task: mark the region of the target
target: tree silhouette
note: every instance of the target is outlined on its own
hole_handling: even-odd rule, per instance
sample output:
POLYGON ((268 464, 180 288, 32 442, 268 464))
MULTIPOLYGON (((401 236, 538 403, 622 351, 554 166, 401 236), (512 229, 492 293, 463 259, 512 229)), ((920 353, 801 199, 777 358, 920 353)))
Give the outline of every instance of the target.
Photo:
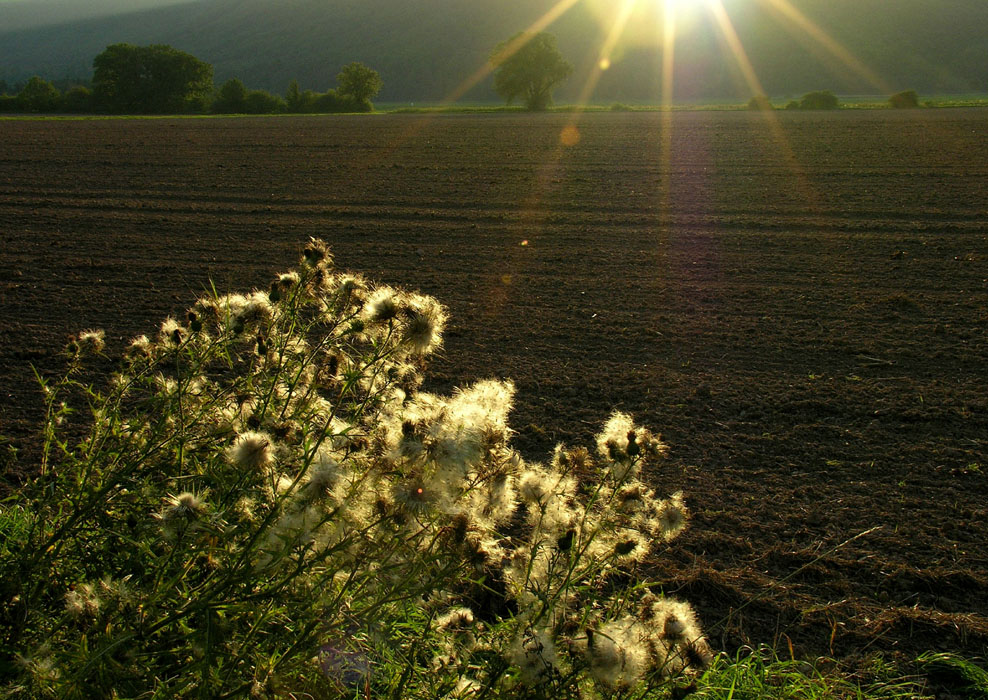
POLYGON ((49 112, 55 110, 59 102, 61 96, 58 90, 49 82, 35 75, 25 85, 17 96, 21 109, 27 112, 49 112))
POLYGON ((359 62, 351 62, 345 66, 337 76, 337 94, 346 101, 350 101, 362 111, 370 111, 372 107, 370 100, 377 95, 382 86, 382 81, 378 72, 359 62))
POLYGON ((804 110, 831 110, 839 108, 839 101, 836 95, 829 91, 816 91, 805 94, 801 99, 799 103, 799 109, 804 110))
POLYGON ((919 97, 915 90, 908 90, 891 95, 888 101, 890 106, 895 109, 910 109, 919 107, 919 97))
POLYGON ((166 45, 154 45, 143 47, 122 43, 109 46, 94 59, 93 92, 99 106, 114 112, 131 113, 176 113, 201 110, 212 93, 213 67, 188 54, 166 45))
POLYGON ((497 69, 494 78, 494 89, 510 104, 517 98, 521 98, 527 109, 537 111, 545 110, 552 102, 552 90, 571 75, 573 68, 558 51, 555 36, 544 32, 535 35, 520 33, 496 46, 491 55, 490 61, 497 69))
POLYGON ((217 98, 211 109, 216 113, 237 114, 247 113, 247 106, 248 90, 242 81, 236 78, 232 78, 224 83, 218 91, 217 98))

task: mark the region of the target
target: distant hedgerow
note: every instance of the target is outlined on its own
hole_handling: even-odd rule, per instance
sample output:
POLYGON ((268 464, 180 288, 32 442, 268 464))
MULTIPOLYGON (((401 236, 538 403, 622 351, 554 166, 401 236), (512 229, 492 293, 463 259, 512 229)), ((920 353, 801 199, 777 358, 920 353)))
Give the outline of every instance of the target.
POLYGON ((919 97, 915 90, 907 90, 892 95, 888 98, 889 106, 894 109, 913 109, 919 107, 919 97))
POLYGON ((514 391, 511 381, 487 379, 443 397, 420 391, 425 358, 440 345, 447 312, 437 301, 336 270, 324 243, 311 241, 296 271, 278 276, 266 291, 204 296, 182 318, 167 318, 154 335, 135 338, 104 390, 82 381, 88 357, 105 351, 102 331, 81 332, 68 346, 68 370, 61 378, 42 382, 47 410, 38 476, 0 510, 0 587, 6 606, 0 620, 1 692, 14 698, 354 697, 621 697, 654 686, 707 661, 710 653, 689 604, 665 597, 637 577, 637 564, 684 528, 687 514, 681 493, 661 498, 640 479, 642 468, 661 459, 666 449, 658 436, 614 412, 592 450, 559 446, 544 463, 527 463, 510 445, 507 419, 514 391), (91 426, 80 444, 70 444, 64 425, 85 406, 91 426))
POLYGON ((767 96, 759 94, 752 97, 747 104, 747 109, 755 111, 772 111, 774 107, 770 99, 767 96))
POLYGON ((798 108, 802 110, 832 110, 839 108, 839 101, 836 95, 829 91, 816 91, 805 94, 798 103, 798 108))

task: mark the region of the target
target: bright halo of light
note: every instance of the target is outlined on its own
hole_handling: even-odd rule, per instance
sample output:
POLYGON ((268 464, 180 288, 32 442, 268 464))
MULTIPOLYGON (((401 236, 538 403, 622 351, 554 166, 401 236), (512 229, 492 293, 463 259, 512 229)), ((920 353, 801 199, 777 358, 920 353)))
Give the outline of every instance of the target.
POLYGON ((655 46, 658 40, 656 28, 661 28, 666 22, 670 15, 675 15, 677 27, 677 35, 689 35, 705 18, 707 8, 712 0, 583 0, 587 8, 595 17, 605 35, 619 23, 623 24, 620 35, 614 43, 614 55, 609 56, 613 65, 624 50, 632 47, 655 46))

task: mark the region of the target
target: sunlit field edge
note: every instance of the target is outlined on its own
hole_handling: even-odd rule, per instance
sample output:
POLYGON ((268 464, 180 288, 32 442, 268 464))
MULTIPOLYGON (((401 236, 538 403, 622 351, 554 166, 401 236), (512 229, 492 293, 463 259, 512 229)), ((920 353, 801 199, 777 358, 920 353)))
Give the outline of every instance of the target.
MULTIPOLYGON (((584 105, 562 104, 551 107, 548 111, 557 113, 622 111, 651 112, 673 111, 682 112, 717 111, 737 111, 749 109, 747 103, 724 99, 689 103, 679 103, 668 106, 632 101, 616 101, 584 105)), ((524 107, 483 102, 448 104, 437 102, 380 102, 372 113, 353 113, 362 115, 401 114, 452 114, 525 113, 524 107)), ((324 114, 293 114, 201 114, 145 115, 67 114, 14 114, 0 115, 0 121, 17 120, 91 120, 114 119, 215 119, 219 118, 266 117, 274 118, 328 116, 324 114)), ((920 96, 920 108, 988 108, 988 94, 950 94, 944 95, 920 96)), ((857 110, 890 109, 887 96, 873 95, 838 95, 840 110, 857 110)), ((774 110, 784 110, 789 102, 796 100, 797 96, 769 97, 774 110)))

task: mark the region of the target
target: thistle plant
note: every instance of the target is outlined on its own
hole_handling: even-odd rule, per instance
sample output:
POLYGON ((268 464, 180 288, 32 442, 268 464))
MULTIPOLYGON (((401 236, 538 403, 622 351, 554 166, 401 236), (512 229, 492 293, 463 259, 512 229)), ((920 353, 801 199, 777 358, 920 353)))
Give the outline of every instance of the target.
POLYGON ((594 450, 558 446, 544 463, 529 463, 511 447, 508 417, 515 389, 509 380, 483 380, 443 397, 420 390, 426 358, 441 345, 446 310, 433 298, 376 284, 335 269, 326 245, 314 239, 306 246, 297 270, 277 277, 266 291, 204 296, 181 319, 167 318, 154 335, 132 341, 115 373, 97 389, 83 379, 89 357, 104 351, 101 332, 83 332, 68 345, 68 369, 59 379, 41 381, 47 408, 38 476, 3 506, 0 555, 1 692, 14 698, 357 697, 636 697, 705 662, 710 654, 689 604, 666 597, 638 576, 640 562, 684 528, 688 516, 681 493, 661 498, 641 478, 643 467, 660 462, 666 450, 659 437, 617 412, 604 425, 594 450), (85 438, 73 445, 65 426, 84 412, 88 417, 85 438))

